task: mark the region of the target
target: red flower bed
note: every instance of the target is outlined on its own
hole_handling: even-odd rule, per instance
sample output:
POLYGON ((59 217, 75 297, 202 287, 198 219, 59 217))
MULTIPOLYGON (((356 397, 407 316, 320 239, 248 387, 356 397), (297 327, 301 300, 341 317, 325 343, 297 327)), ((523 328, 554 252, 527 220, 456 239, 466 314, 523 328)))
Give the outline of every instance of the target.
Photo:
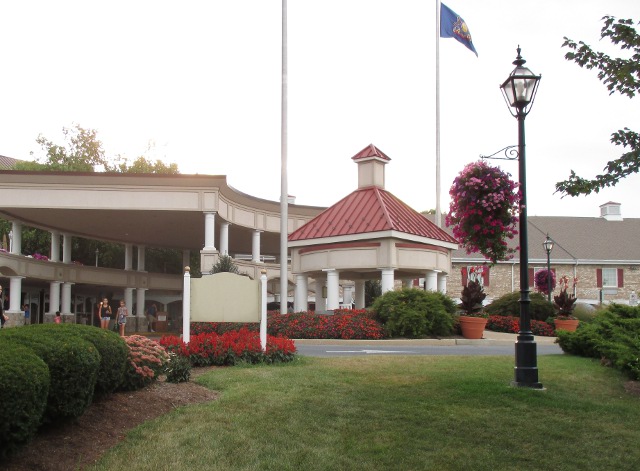
MULTIPOLYGON (((519 318, 508 316, 489 316, 486 328, 489 330, 497 332, 518 333, 519 331, 519 318)), ((551 325, 543 321, 531 320, 531 330, 534 335, 545 336, 555 336, 555 330, 551 325)))
MULTIPOLYGON (((316 314, 312 311, 287 314, 282 315, 275 311, 268 312, 267 327, 268 334, 281 337, 303 339, 379 339, 384 337, 383 325, 374 319, 369 311, 361 310, 340 309, 334 311, 334 315, 324 315, 316 314)), ((191 323, 191 334, 212 333, 222 334, 230 331, 237 330, 241 327, 251 331, 259 331, 259 323, 247 324, 221 323, 191 323)))
POLYGON ((188 357, 194 366, 221 365, 233 365, 241 361, 252 363, 269 363, 291 361, 295 356, 296 349, 293 341, 286 338, 280 338, 267 335, 266 353, 262 351, 260 341, 259 333, 244 328, 234 331, 230 331, 220 334, 213 332, 191 335, 189 344, 185 344, 181 339, 175 336, 165 336, 161 338, 160 343, 167 351, 188 357))

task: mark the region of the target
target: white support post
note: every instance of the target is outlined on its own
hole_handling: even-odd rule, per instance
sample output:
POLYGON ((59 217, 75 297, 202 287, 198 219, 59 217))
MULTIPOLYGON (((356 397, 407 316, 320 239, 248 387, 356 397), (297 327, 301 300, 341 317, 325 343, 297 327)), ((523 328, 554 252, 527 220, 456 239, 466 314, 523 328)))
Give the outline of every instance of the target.
POLYGON ((133 288, 124 288, 124 299, 125 305, 131 315, 132 312, 133 300, 133 288))
POLYGON ((137 247, 137 271, 142 272, 146 271, 145 270, 146 256, 146 250, 145 246, 142 245, 137 247))
POLYGON ((185 269, 183 285, 183 330, 182 339, 184 343, 188 344, 190 340, 190 277, 190 267, 186 266, 185 269))
POLYGON ((383 294, 394 289, 394 269, 390 268, 381 269, 381 290, 383 294))
POLYGON ((261 281, 261 310, 260 333, 260 337, 261 347, 264 352, 266 352, 267 340, 267 277, 266 270, 261 270, 260 283, 261 281))
POLYGON ((60 281, 54 281, 50 283, 49 306, 49 314, 55 314, 59 310, 60 300, 60 281))
POLYGON ((228 237, 230 222, 222 222, 220 229, 220 253, 223 255, 228 255, 229 250, 228 247, 229 237, 228 237))
POLYGON ((308 276, 303 274, 296 274, 296 283, 294 299, 294 308, 295 312, 304 312, 308 310, 308 276))
POLYGON ((254 230, 252 234, 252 263, 260 263, 260 245, 261 239, 260 241, 262 231, 258 230, 254 230))
POLYGON ((57 231, 51 231, 51 242, 50 257, 50 261, 55 262, 60 262, 60 233, 57 231))
POLYGON ((133 258, 133 245, 129 243, 125 243, 125 262, 124 269, 129 271, 132 270, 133 262, 132 264, 133 258))
POLYGON ((365 309, 365 280, 355 280, 355 309, 365 309))
POLYGON ((72 259, 72 237, 70 234, 66 233, 64 234, 63 235, 63 263, 70 264, 72 259))
POLYGON ((443 293, 441 294, 446 294, 447 290, 447 282, 448 276, 445 272, 441 272, 439 273, 438 274, 438 281, 437 279, 438 287, 438 292, 443 293))
POLYGON ((319 277, 315 280, 315 312, 321 312, 326 310, 326 303, 323 294, 323 290, 326 283, 326 279, 319 277))
POLYGON ((438 273, 434 271, 430 270, 425 273, 425 290, 430 291, 437 291, 438 283, 438 273))
POLYGON ((9 311, 14 312, 21 312, 22 310, 20 304, 21 298, 20 294, 21 290, 23 276, 11 276, 10 278, 9 293, 10 297, 9 302, 9 311))
POLYGON ((136 310, 135 315, 138 317, 144 317, 145 305, 145 294, 146 288, 137 288, 136 291, 136 310))
POLYGON ((205 243, 204 250, 212 251, 216 251, 215 244, 215 220, 216 212, 206 212, 205 215, 205 243))
POLYGON ((61 314, 72 314, 71 305, 71 287, 73 283, 63 282, 61 288, 61 314))
POLYGON ((20 255, 22 251, 21 243, 22 239, 22 226, 21 222, 17 221, 12 221, 12 228, 9 235, 10 241, 9 240, 10 245, 9 249, 10 253, 20 255))
POLYGON ((339 272, 334 269, 326 269, 327 275, 327 304, 326 309, 332 311, 339 308, 339 272))

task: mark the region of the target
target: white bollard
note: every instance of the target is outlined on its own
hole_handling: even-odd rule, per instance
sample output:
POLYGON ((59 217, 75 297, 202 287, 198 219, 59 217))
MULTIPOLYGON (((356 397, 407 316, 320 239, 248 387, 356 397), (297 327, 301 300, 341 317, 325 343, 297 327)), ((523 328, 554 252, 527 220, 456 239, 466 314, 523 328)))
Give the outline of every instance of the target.
POLYGON ((260 333, 260 337, 261 347, 264 352, 266 352, 267 340, 267 279, 266 270, 262 270, 260 279, 261 281, 261 310, 260 333))
POLYGON ((188 344, 190 340, 190 267, 186 265, 185 269, 183 287, 183 332, 182 339, 184 343, 188 344))

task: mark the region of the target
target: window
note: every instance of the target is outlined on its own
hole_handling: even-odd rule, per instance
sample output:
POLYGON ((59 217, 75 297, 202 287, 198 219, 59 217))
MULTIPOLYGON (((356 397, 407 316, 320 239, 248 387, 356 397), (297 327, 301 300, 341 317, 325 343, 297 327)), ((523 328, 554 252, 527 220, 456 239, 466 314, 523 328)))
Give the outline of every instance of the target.
POLYGON ((619 268, 598 268, 596 271, 597 287, 602 288, 622 288, 624 285, 623 273, 623 269, 619 268))

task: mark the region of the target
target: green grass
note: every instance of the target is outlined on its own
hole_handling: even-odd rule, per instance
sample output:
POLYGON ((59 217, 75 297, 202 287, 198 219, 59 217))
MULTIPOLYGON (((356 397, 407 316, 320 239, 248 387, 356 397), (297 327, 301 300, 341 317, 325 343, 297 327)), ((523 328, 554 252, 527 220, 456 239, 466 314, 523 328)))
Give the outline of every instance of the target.
POLYGON ((121 444, 109 451, 93 470, 102 470, 380 470, 640 470, 640 399, 625 393, 621 375, 588 359, 566 356, 539 356, 540 380, 547 389, 543 391, 512 388, 513 357, 407 357, 385 356, 327 359, 303 358, 290 365, 225 368, 213 371, 199 380, 207 386, 222 392, 221 399, 209 404, 185 407, 134 429, 121 444))

